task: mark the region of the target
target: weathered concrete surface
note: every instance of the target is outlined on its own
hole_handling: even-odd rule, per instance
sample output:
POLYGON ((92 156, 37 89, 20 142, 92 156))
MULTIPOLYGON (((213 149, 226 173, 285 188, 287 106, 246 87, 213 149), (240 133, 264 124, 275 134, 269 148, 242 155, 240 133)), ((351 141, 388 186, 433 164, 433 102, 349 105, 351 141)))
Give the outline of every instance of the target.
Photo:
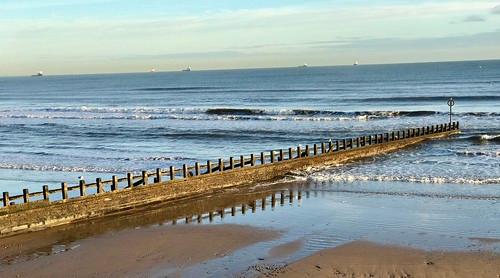
POLYGON ((28 231, 33 231, 93 218, 124 212, 143 206, 156 203, 194 197, 224 188, 278 179, 290 172, 314 166, 337 164, 390 152, 434 138, 445 137, 459 132, 459 130, 449 131, 410 138, 336 152, 328 153, 312 157, 308 157, 243 168, 185 179, 165 182, 112 192, 108 192, 97 195, 82 197, 65 201, 47 203, 43 201, 34 202, 0 209, 0 237, 28 231))

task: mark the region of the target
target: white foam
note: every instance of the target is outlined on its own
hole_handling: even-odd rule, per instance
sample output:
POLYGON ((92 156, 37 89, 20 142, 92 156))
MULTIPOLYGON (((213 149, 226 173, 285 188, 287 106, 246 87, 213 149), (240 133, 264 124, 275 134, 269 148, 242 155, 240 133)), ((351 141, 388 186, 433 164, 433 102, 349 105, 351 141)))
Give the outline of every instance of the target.
POLYGON ((437 184, 473 184, 477 185, 490 184, 500 184, 500 177, 490 178, 453 177, 445 176, 405 176, 383 175, 355 175, 344 173, 337 174, 327 173, 316 173, 309 176, 308 180, 321 183, 330 182, 344 182, 367 181, 383 181, 385 182, 390 181, 437 184))

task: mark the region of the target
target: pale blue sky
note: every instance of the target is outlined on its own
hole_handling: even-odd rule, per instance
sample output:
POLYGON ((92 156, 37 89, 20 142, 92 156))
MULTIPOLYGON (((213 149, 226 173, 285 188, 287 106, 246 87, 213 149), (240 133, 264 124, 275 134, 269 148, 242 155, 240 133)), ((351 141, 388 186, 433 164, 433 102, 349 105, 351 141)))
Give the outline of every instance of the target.
POLYGON ((377 1, 365 1, 315 0, 311 1, 285 0, 272 1, 258 0, 245 1, 227 0, 140 1, 130 0, 0 0, 0 75, 26 75, 42 70, 48 74, 148 71, 151 67, 160 70, 178 70, 189 65, 195 69, 237 68, 295 66, 305 63, 312 65, 329 65, 350 64, 357 59, 361 64, 486 59, 500 59, 500 0, 400 1, 395 0, 377 1))

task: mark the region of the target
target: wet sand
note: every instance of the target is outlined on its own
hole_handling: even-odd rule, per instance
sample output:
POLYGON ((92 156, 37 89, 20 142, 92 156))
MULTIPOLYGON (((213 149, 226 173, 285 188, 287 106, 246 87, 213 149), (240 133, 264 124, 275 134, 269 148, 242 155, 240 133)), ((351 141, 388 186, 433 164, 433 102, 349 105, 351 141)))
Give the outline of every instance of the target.
MULTIPOLYGON (((52 255, 27 258, 17 262, 13 259, 10 264, 0 265, 0 277, 148 277, 160 275, 164 277, 166 273, 173 274, 189 266, 211 259, 226 256, 238 249, 259 242, 273 239, 279 236, 278 232, 237 225, 193 226, 184 226, 154 227, 119 231, 107 233, 99 236, 76 241, 52 255)), ((16 242, 16 238, 11 238, 7 244, 0 251, 0 257, 11 256, 16 252, 20 252, 25 248, 29 249, 33 241, 23 242, 16 242)), ((43 237, 37 240, 44 241, 43 237)))
POLYGON ((487 252, 428 252, 410 248, 382 245, 364 241, 356 241, 337 247, 320 251, 310 256, 293 263, 283 268, 271 268, 271 271, 262 273, 262 277, 394 277, 500 277, 500 255, 487 252))

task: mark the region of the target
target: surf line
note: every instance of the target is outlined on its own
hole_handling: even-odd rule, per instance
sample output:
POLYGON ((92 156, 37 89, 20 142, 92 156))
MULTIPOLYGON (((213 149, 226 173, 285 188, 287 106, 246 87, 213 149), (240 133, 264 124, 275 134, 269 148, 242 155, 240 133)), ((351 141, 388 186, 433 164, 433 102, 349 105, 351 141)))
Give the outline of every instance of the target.
POLYGON ((0 209, 0 237, 22 232, 33 231, 113 214, 127 213, 144 206, 177 200, 193 198, 229 187, 242 186, 279 179, 291 172, 316 166, 327 165, 334 165, 399 150, 405 147, 425 141, 449 136, 460 133, 459 122, 449 123, 412 128, 338 140, 317 143, 310 145, 291 147, 287 149, 270 150, 258 153, 225 159, 221 158, 215 161, 209 160, 202 164, 197 162, 193 165, 184 164, 180 170, 172 166, 166 169, 158 168, 154 171, 142 171, 139 176, 129 172, 125 177, 113 176, 111 180, 96 179, 95 183, 87 183, 83 178, 73 186, 63 181, 59 187, 51 189, 45 184, 40 192, 31 192, 24 188, 22 194, 12 196, 7 192, 3 192, 0 202, 4 205, 0 209))

